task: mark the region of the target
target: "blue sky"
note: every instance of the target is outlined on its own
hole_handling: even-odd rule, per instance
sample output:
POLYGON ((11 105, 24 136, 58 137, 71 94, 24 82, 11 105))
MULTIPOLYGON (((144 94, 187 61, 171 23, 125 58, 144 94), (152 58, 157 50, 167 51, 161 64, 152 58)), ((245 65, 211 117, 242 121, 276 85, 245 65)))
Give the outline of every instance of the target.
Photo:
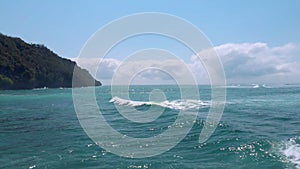
MULTIPOLYGON (((277 48, 292 44, 293 51, 289 51, 291 55, 298 55, 297 49, 300 43, 300 0, 291 0, 287 1, 281 0, 274 1, 268 0, 261 1, 259 0, 245 1, 233 0, 229 1, 225 0, 199 1, 139 1, 70 1, 63 1, 55 0, 42 2, 37 0, 2 0, 0 3, 0 32, 7 35, 20 37, 28 42, 35 43, 44 44, 52 50, 61 56, 71 58, 78 56, 80 50, 90 36, 101 27, 113 20, 126 15, 141 12, 164 12, 178 16, 187 20, 195 25, 206 34, 214 46, 224 49, 226 44, 249 44, 248 47, 256 47, 260 45, 253 45, 261 42, 266 45, 270 53, 277 48)), ((296 56, 290 56, 289 61, 283 59, 282 64, 290 64, 298 61, 296 56)), ((260 57, 256 55, 248 58, 260 57)), ((123 50, 131 50, 127 49, 123 48, 123 50)))

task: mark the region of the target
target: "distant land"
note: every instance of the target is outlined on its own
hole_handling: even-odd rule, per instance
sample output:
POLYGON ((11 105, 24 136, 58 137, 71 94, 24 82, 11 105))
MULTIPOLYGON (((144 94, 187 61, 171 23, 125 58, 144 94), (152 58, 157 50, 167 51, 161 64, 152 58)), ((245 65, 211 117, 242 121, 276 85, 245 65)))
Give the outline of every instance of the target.
POLYGON ((68 59, 62 58, 53 52, 43 45, 35 44, 29 44, 25 42, 20 38, 12 37, 7 36, 0 33, 0 90, 30 89, 47 87, 48 88, 57 88, 61 87, 65 88, 74 87, 101 86, 101 82, 97 81, 91 76, 87 70, 81 68, 74 62, 68 59), (77 71, 76 76, 74 79, 76 83, 72 84, 73 74, 74 69, 77 71))

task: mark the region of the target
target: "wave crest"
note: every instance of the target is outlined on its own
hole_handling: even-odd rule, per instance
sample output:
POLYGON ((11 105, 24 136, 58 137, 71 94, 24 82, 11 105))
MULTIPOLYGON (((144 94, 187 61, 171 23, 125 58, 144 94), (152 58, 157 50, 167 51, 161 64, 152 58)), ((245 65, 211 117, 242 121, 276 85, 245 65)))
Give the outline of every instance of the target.
POLYGON ((211 104, 208 102, 204 102, 200 100, 176 100, 170 101, 166 100, 161 102, 140 101, 136 101, 123 99, 116 96, 114 96, 109 102, 121 105, 134 107, 143 106, 153 106, 151 105, 158 106, 168 108, 170 109, 181 110, 200 109, 199 108, 204 106, 208 106, 211 104))

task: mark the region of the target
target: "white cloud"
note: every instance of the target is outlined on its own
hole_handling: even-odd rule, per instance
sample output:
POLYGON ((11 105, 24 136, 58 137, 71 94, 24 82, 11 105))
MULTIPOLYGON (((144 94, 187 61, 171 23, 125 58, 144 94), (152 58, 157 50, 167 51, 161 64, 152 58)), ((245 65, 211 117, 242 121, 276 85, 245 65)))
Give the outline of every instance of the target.
POLYGON ((110 58, 98 59, 100 58, 80 58, 80 61, 77 57, 77 59, 74 59, 80 67, 81 67, 88 70, 94 76, 98 79, 100 80, 104 80, 111 79, 114 73, 117 68, 121 63, 121 61, 116 59, 110 58), (96 73, 96 75, 92 73, 92 72, 96 73))
MULTIPOLYGON (((299 46, 291 43, 282 46, 274 47, 270 47, 265 43, 250 43, 234 44, 230 43, 214 47, 214 48, 220 57, 222 61, 228 82, 265 83, 291 83, 300 82, 299 78, 299 71, 300 59, 298 55, 300 54, 299 50, 299 46)), ((192 56, 192 61, 195 60, 192 56)), ((201 55, 201 52, 198 54, 201 55)))
MULTIPOLYGON (((230 83, 300 83, 300 46, 290 43, 282 46, 272 47, 265 43, 245 43, 237 44, 229 43, 214 47, 215 50, 220 57, 223 64, 227 80, 230 83)), ((187 71, 179 61, 169 60, 163 60, 147 59, 147 65, 142 65, 140 61, 130 61, 129 66, 120 73, 123 78, 130 78, 126 75, 130 75, 132 71, 138 73, 134 79, 138 83, 153 84, 174 82, 170 76, 164 72, 154 69, 143 69, 147 67, 155 67, 159 64, 162 70, 167 70, 175 73, 176 77, 185 77, 187 71)), ((118 67, 123 64, 121 60, 109 58, 104 58, 98 68, 99 59, 96 58, 92 59, 80 60, 81 66, 91 71, 97 70, 96 79, 110 83, 110 81, 118 67)), ((198 56, 192 56, 189 63, 186 63, 198 81, 198 83, 209 83, 209 78, 198 56)), ((203 55, 200 51, 199 56, 203 55)))
POLYGON ((124 62, 117 68, 117 72, 115 72, 114 77, 118 80, 114 81, 117 84, 126 84, 130 81, 136 84, 142 83, 149 84, 157 84, 161 83, 168 84, 172 83, 185 84, 193 84, 193 77, 188 65, 181 60, 174 58, 173 59, 169 58, 151 59, 150 58, 145 60, 131 60, 124 62))
POLYGON ((115 71, 121 63, 122 62, 116 59, 106 58, 107 59, 103 59, 100 64, 97 71, 97 78, 100 79, 111 79, 111 78, 113 75, 115 71))

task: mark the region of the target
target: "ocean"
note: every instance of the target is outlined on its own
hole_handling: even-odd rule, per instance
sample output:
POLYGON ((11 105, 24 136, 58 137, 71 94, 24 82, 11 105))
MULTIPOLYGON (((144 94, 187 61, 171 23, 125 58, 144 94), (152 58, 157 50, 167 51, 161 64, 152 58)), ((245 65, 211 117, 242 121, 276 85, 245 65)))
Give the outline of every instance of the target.
POLYGON ((9 91, 0 91, 0 168, 105 168, 154 169, 189 168, 222 168, 251 169, 261 168, 265 169, 300 168, 300 86, 292 85, 273 86, 259 85, 237 85, 227 86, 227 99, 223 115, 211 137, 205 143, 199 143, 199 134, 204 125, 209 108, 211 104, 210 97, 211 93, 210 86, 199 85, 200 100, 181 100, 179 91, 177 86, 170 85, 160 86, 130 86, 129 93, 131 100, 125 99, 119 96, 111 96, 111 86, 96 87, 95 91, 98 105, 107 121, 114 129, 126 135, 133 137, 145 138, 155 136, 166 131, 170 125, 174 122, 179 111, 183 109, 198 113, 197 118, 188 133, 179 143, 169 150, 155 156, 144 158, 138 158, 122 157, 112 153, 94 143, 81 126, 74 108, 72 96, 72 89, 44 89, 9 91), (165 108, 160 117, 151 122, 143 124, 129 121, 119 114, 115 105, 134 108, 140 111, 148 111, 151 106, 165 108), (165 93, 167 101, 157 102, 148 101, 150 91, 158 88, 165 93))

